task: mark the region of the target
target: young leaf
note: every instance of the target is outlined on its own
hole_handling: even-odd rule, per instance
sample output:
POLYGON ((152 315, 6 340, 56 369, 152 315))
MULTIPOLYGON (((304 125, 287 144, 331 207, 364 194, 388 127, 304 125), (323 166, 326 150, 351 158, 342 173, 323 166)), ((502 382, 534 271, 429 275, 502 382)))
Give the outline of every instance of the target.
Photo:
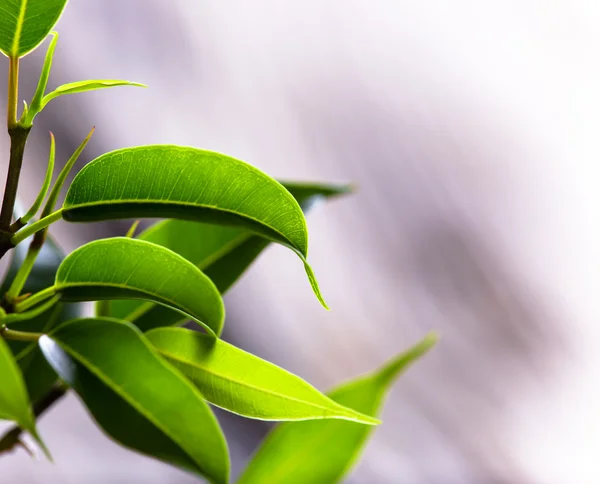
POLYGON ((93 241, 79 248, 67 256, 58 269, 55 284, 56 291, 61 293, 64 301, 90 301, 129 298, 150 300, 178 310, 200 323, 212 334, 220 335, 224 320, 224 307, 220 294, 210 279, 191 263, 179 255, 167 249, 145 241, 122 237, 93 241))
POLYGON ((110 437, 124 446, 204 477, 215 483, 228 483, 229 459, 226 442, 216 419, 200 393, 178 372, 156 354, 140 332, 131 324, 112 319, 91 318, 71 321, 59 327, 49 335, 40 337, 39 345, 46 359, 65 382, 76 391, 98 424, 110 437))
POLYGON ((42 100, 41 105, 42 109, 53 99, 66 94, 72 94, 107 88, 121 86, 147 87, 146 85, 139 83, 122 80, 86 80, 65 84, 60 86, 53 91, 45 95, 42 100))
POLYGON ((36 48, 46 37, 58 20, 68 0, 0 0, 0 50, 8 57, 22 57, 36 48))
POLYGON ((0 386, 0 419, 5 419, 15 421, 24 429, 31 433, 46 451, 45 447, 38 435, 33 414, 21 372, 4 338, 0 337, 0 372, 2 384, 0 386))
MULTIPOLYGON (((163 246, 181 255, 198 267, 211 279, 222 294, 226 292, 252 263, 270 242, 266 239, 240 228, 171 219, 158 222, 140 234, 137 238, 163 246)), ((157 327, 168 326, 185 321, 181 314, 152 303, 143 303, 133 300, 112 301, 111 316, 132 321, 144 331, 157 327)), ((284 187, 294 196, 305 213, 318 200, 337 196, 350 192, 349 186, 343 185, 284 183, 284 187)))
POLYGON ((227 156, 199 149, 166 145, 155 145, 118 150, 101 156, 84 167, 72 182, 65 199, 62 215, 66 221, 81 222, 125 218, 158 217, 201 221, 225 225, 240 226, 289 247, 299 255, 303 262, 314 292, 324 306, 315 277, 306 261, 308 246, 308 234, 303 213, 295 199, 282 185, 252 166, 227 156))
MULTIPOLYGON (((271 431, 237 482, 241 484, 269 483, 274 484, 308 483, 315 484, 331 484, 340 482, 357 459, 373 428, 350 422, 327 420, 324 421, 292 422, 279 425, 271 431)), ((356 379, 338 387, 328 394, 336 402, 371 416, 378 416, 386 395, 398 375, 435 345, 438 337, 434 334, 430 334, 406 352, 393 359, 376 372, 356 379)))
POLYGON ((145 335, 163 357, 192 381, 208 401, 217 406, 246 417, 264 420, 301 420, 338 418, 370 425, 380 423, 376 420, 338 404, 328 398, 302 379, 273 364, 235 347, 219 339, 214 339, 200 333, 181 328, 159 328, 149 332, 145 335))
POLYGON ((30 209, 23 215, 17 218, 15 222, 11 227, 11 229, 19 229, 25 225, 36 215, 42 204, 49 190, 53 175, 55 158, 55 139, 53 133, 50 131, 50 146, 49 155, 46 173, 42 187, 30 209))

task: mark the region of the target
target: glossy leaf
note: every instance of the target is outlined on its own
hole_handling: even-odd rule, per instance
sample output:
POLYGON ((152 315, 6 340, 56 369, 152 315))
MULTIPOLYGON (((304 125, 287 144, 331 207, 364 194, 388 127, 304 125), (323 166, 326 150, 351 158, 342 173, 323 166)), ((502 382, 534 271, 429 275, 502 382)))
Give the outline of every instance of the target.
MULTIPOLYGON (((21 369, 31 401, 35 403, 50 389, 57 379, 56 375, 46 362, 35 343, 10 340, 7 342, 21 369)), ((38 256, 28 279, 24 287, 24 293, 34 293, 53 285, 58 267, 64 257, 64 253, 56 244, 52 238, 48 236, 38 256)), ((17 323, 19 331, 40 332, 49 331, 55 325, 78 316, 80 311, 79 304, 63 304, 55 315, 54 308, 33 319, 17 323)), ((30 240, 28 239, 10 251, 11 257, 9 268, 0 288, 0 294, 5 294, 26 257, 30 240)), ((15 211, 15 218, 19 218, 23 212, 20 208, 15 211)))
POLYGON ((144 241, 122 237, 94 241, 79 248, 65 258, 58 270, 55 285, 56 291, 61 293, 63 301, 90 301, 129 298, 150 300, 178 310, 202 324, 208 331, 217 335, 221 332, 224 320, 224 307, 220 294, 210 279, 191 263, 179 255, 163 247, 144 241))
MULTIPOLYGON (((208 224, 204 223, 170 219, 158 222, 141 233, 138 238, 166 247, 184 257, 200 269, 211 279, 222 294, 228 290, 268 245, 268 240, 241 228, 208 224)), ((112 301, 111 314, 116 317, 133 321, 143 332, 153 328, 174 325, 186 320, 181 314, 159 305, 132 300, 112 301)), ((351 189, 346 185, 305 184, 291 183, 282 183, 296 199, 305 213, 318 201, 348 193, 351 189)))
POLYGON ((47 360, 64 381, 75 390, 98 424, 111 438, 129 448, 207 478, 216 483, 228 483, 229 459, 226 443, 216 418, 195 387, 154 352, 141 333, 131 324, 112 319, 91 318, 71 321, 59 327, 49 335, 41 337, 39 344, 47 360))
MULTIPOLYGON (((272 430, 254 456, 238 481, 238 484, 279 483, 292 484, 296 483, 331 484, 338 482, 345 476, 357 459, 373 428, 349 422, 325 420, 323 421, 291 422, 279 425, 272 430)), ((430 334, 406 352, 393 359, 379 370, 369 375, 361 377, 340 386, 327 394, 336 402, 371 416, 378 416, 386 395, 395 380, 408 366, 426 353, 437 342, 437 335, 430 334)))
POLYGON ((264 420, 301 420, 338 418, 372 425, 380 423, 375 419, 361 414, 334 402, 302 379, 275 365, 220 340, 216 340, 204 334, 181 328, 158 328, 146 334, 148 339, 164 358, 177 368, 195 384, 210 403, 243 416, 264 420))
POLYGON ((0 373, 1 377, 0 394, 0 419, 10 420, 16 422, 24 429, 28 431, 43 445, 40 440, 36 430, 35 421, 21 372, 10 349, 3 338, 0 336, 0 373))
POLYGON ((72 94, 108 88, 120 86, 148 87, 146 85, 134 82, 123 80, 86 80, 76 82, 68 83, 60 86, 53 91, 44 96, 41 103, 41 108, 45 107, 47 103, 56 98, 63 95, 72 94))
POLYGON ((50 32, 58 20, 68 0, 0 0, 0 49, 5 55, 13 57, 22 57, 36 48, 50 32))
POLYGON ((306 262, 308 247, 308 234, 302 210, 291 194, 280 184, 251 165, 227 156, 199 149, 165 145, 156 145, 123 149, 102 155, 83 168, 73 181, 66 196, 62 215, 66 221, 79 222, 126 218, 156 217, 190 220, 242 227, 289 247, 301 257, 314 292, 324 306, 313 271, 306 262))

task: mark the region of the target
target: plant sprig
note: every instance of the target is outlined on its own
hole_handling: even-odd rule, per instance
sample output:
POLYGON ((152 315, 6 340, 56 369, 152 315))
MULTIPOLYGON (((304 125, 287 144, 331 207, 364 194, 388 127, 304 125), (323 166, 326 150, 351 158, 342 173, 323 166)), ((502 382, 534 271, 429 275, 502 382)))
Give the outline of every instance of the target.
POLYGON ((185 470, 216 484, 229 482, 230 465, 226 439, 208 403, 249 418, 282 421, 250 463, 239 482, 289 482, 301 476, 308 483, 337 483, 349 470, 378 420, 383 398, 397 376, 432 347, 438 338, 430 336, 368 377, 360 377, 326 395, 301 378, 219 339, 226 319, 222 297, 271 242, 285 246, 300 258, 317 301, 327 308, 312 268, 308 263, 308 230, 304 214, 319 200, 327 200, 352 191, 348 185, 279 182, 249 164, 226 155, 191 147, 156 145, 123 148, 103 154, 83 167, 69 184, 63 204, 56 206, 70 174, 94 132, 93 128, 61 170, 52 186, 56 147, 52 133, 44 182, 32 206, 24 214, 15 209, 24 151, 34 121, 51 101, 65 95, 112 87, 146 85, 122 80, 90 80, 69 83, 47 92, 58 35, 53 31, 67 0, 0 0, 0 49, 8 58, 7 126, 11 141, 6 187, 0 214, 0 256, 13 255, 1 288, 0 321, 0 417, 16 424, 0 441, 0 454, 22 445, 21 432, 29 432, 49 458, 49 453, 37 432, 36 420, 67 391, 75 391, 103 431, 123 446, 185 470), (117 219, 136 219, 126 236, 91 241, 65 256, 53 242, 48 230, 55 222, 86 223, 117 219), (49 34, 51 38, 34 96, 18 116, 20 59, 39 46, 49 34), (80 317, 77 302, 95 301, 96 317, 80 317), (165 218, 137 235, 140 218, 165 218), (176 327, 191 319, 203 333, 176 327), (293 453, 301 447, 305 460, 300 462, 293 453))

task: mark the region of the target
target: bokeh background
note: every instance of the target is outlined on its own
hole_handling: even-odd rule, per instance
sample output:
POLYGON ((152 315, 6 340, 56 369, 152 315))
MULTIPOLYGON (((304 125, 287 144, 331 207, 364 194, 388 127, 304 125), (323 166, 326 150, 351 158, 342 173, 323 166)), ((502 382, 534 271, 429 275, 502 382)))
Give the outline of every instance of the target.
MULTIPOLYGON (((396 384, 383 415, 384 420, 347 483, 359 484, 600 483, 600 419, 598 415, 600 372, 600 250, 598 170, 600 159, 600 3, 594 0, 456 0, 450 1, 370 0, 223 0, 72 0, 58 26, 60 34, 50 85, 90 78, 120 78, 147 83, 151 89, 122 88, 61 98, 39 116, 26 154, 22 198, 30 203, 41 185, 51 129, 57 137, 60 166, 94 124, 97 130, 78 166, 107 150, 148 143, 177 143, 221 151, 251 163, 278 178, 357 183, 358 194, 316 207, 309 216, 312 262, 332 311, 323 311, 312 294, 298 260, 282 248, 271 247, 226 298, 228 312, 225 339, 297 373, 324 390, 342 380, 373 369, 432 329, 441 331, 443 342, 396 384)), ((193 483, 195 478, 115 446, 96 427, 72 395, 42 418, 40 428, 56 462, 32 461, 22 450, 0 459, 2 484, 193 483)), ((270 425, 221 413, 237 474, 270 425)), ((95 224, 53 226, 53 234, 67 251, 97 237, 124 234, 129 221, 95 224)), ((30 99, 44 55, 43 48, 22 60, 22 96, 30 99)), ((0 149, 7 154, 7 135, 1 135, 0 149)))

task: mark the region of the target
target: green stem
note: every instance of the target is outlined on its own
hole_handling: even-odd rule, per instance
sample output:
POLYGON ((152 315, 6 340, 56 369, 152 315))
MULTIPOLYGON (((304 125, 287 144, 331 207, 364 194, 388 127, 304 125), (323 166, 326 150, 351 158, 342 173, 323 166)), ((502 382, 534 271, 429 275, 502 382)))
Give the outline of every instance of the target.
POLYGON ((42 333, 26 332, 14 330, 11 330, 3 326, 4 327, 0 327, 0 333, 5 339, 29 342, 37 342, 39 338, 44 335, 42 333))
POLYGON ((62 217, 62 209, 60 209, 27 226, 17 233, 11 238, 11 243, 15 246, 32 235, 44 229, 53 223, 61 219, 62 217))
POLYGON ((14 302, 15 298, 20 295, 23 288, 32 270, 40 250, 41 249, 33 250, 30 248, 24 260, 13 280, 11 285, 4 296, 7 301, 11 303, 14 302))
POLYGON ((110 300, 100 300, 95 303, 95 310, 96 316, 101 317, 110 317, 111 315, 111 305, 112 301, 110 300))
POLYGON ((56 286, 51 286, 39 292, 38 292, 19 303, 15 304, 15 311, 19 313, 24 312, 39 303, 43 302, 47 299, 55 295, 56 291, 56 286))
POLYGON ((33 309, 25 312, 17 313, 10 313, 3 317, 2 322, 7 325, 22 321, 30 320, 34 318, 43 314, 55 305, 60 299, 60 294, 57 294, 51 298, 33 309))

